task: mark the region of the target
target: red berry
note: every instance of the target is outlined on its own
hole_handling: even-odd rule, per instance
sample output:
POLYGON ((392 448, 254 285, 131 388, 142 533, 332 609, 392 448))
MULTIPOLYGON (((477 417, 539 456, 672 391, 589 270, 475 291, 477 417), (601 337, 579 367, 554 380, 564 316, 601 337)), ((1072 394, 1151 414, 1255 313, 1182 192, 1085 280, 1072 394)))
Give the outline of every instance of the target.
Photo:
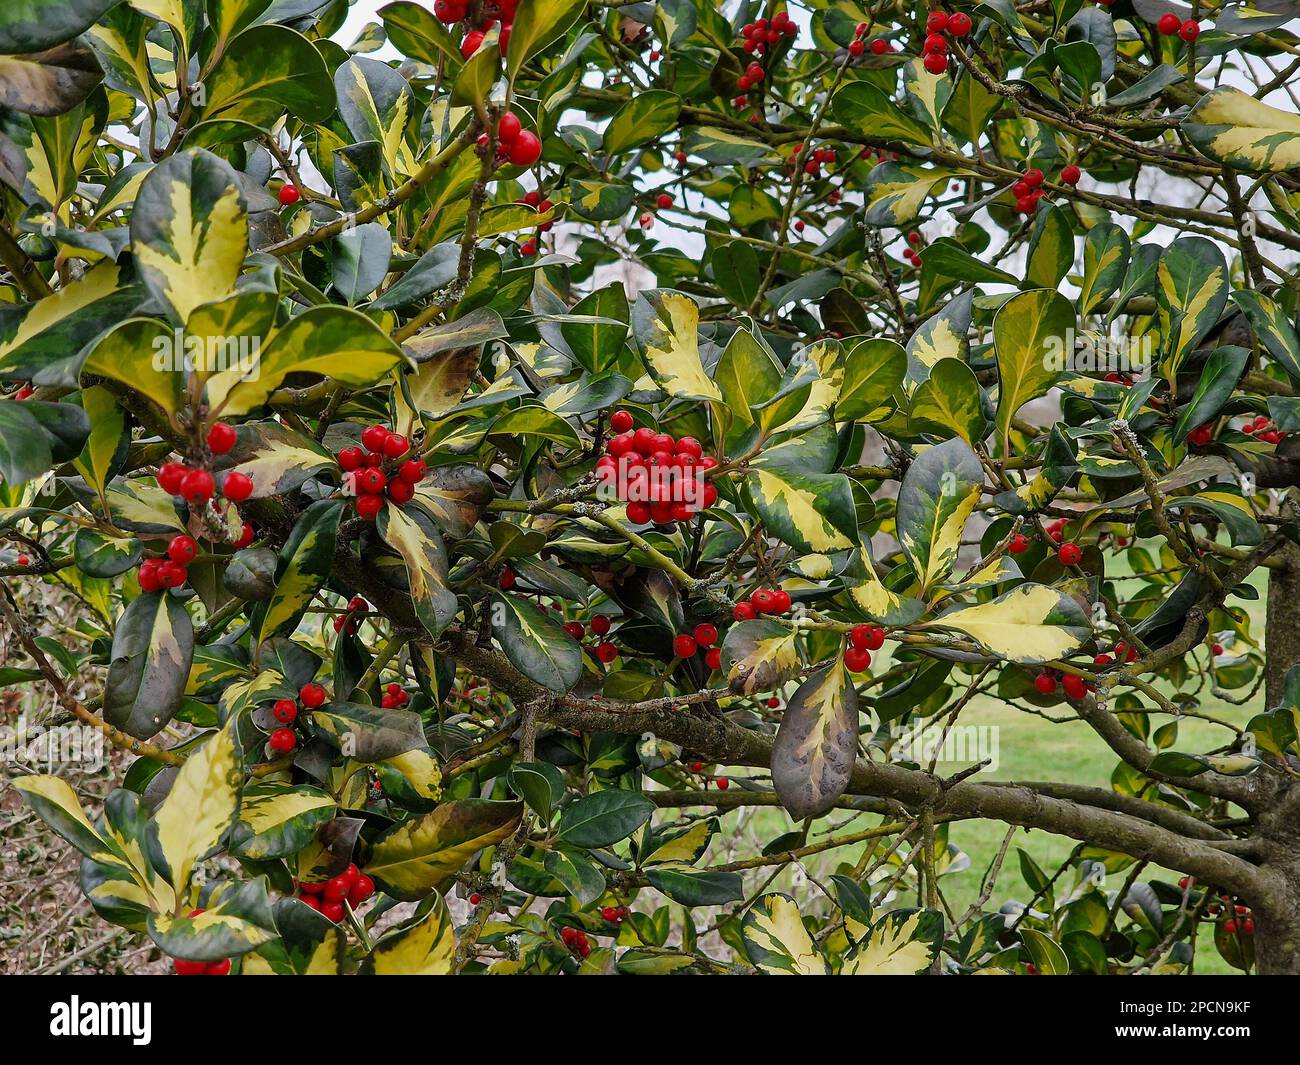
POLYGON ((923 62, 925 69, 932 74, 936 75, 943 74, 947 69, 947 59, 945 55, 937 52, 931 52, 925 55, 923 62))
POLYGON ((237 471, 232 471, 226 474, 222 484, 222 495, 233 502, 240 502, 248 499, 253 490, 253 481, 246 475, 237 471))
POLYGON ((158 482, 161 488, 170 495, 180 494, 182 481, 189 471, 187 467, 180 463, 170 462, 160 467, 157 477, 158 482))
POLYGON ((542 151, 542 146, 538 136, 530 131, 522 131, 509 147, 509 158, 512 164, 522 167, 532 166, 539 159, 542 151))
POLYGON ((1073 186, 1078 183, 1081 177, 1081 170, 1076 164, 1067 164, 1062 170, 1060 176, 1062 183, 1073 186))
POLYGON ((701 623, 695 627, 693 635, 696 642, 700 647, 708 648, 712 646, 716 641, 718 637, 718 631, 716 627, 709 623, 701 623))
POLYGON ((679 658, 688 658, 693 657, 697 650, 698 646, 694 638, 688 634, 679 634, 674 638, 673 645, 674 655, 679 658))
POLYGON ((384 496, 376 494, 360 495, 356 500, 356 506, 358 517, 368 521, 375 520, 385 504, 384 496))
POLYGON ((870 50, 875 55, 881 55, 888 51, 890 47, 887 41, 881 38, 874 38, 870 44, 870 50))
POLYGON ((498 139, 500 143, 508 145, 516 139, 522 130, 522 126, 518 117, 512 112, 507 112, 501 116, 498 126, 498 139))
POLYGON ((297 744, 297 739, 293 729, 283 727, 275 730, 270 734, 269 744, 272 751, 283 754, 293 750, 297 744))
POLYGON ((1077 700, 1081 699, 1085 696, 1087 689, 1084 680, 1079 676, 1072 674, 1067 674, 1062 678, 1062 683, 1066 696, 1073 700, 1077 700))
POLYGON ((705 658, 706 666, 711 670, 717 670, 721 668, 721 650, 716 647, 711 647, 706 652, 705 658))
POLYGON ((309 682, 300 689, 299 698, 303 705, 310 709, 318 708, 326 702, 328 697, 325 689, 320 685, 314 682, 309 682))
POLYGON ((466 35, 459 48, 464 59, 468 60, 477 51, 486 35, 481 31, 472 31, 466 35))
POLYGON ((1178 33, 1182 25, 1182 22, 1177 15, 1171 12, 1166 12, 1160 16, 1157 22, 1157 28, 1159 33, 1163 35, 1173 35, 1178 33))
POLYGON ((649 504, 643 501, 635 501, 627 505, 627 516, 630 523, 640 525, 649 523, 651 519, 651 508, 649 504))
POLYGON ((199 469, 191 469, 182 476, 178 493, 192 505, 198 505, 208 501, 212 498, 214 487, 212 475, 205 470, 199 469))
MULTIPOLYGON (((477 893, 472 893, 468 896, 468 900, 471 905, 477 906, 482 900, 481 894, 477 893)), ((567 932, 573 931, 571 929, 567 928, 563 931, 567 932)))
POLYGON ((186 580, 186 570, 184 566, 169 559, 159 561, 156 572, 158 582, 161 587, 168 588, 182 587, 186 580))
POLYGON ((591 619, 590 626, 593 633, 598 636, 604 636, 610 631, 611 625, 610 617, 602 614, 597 614, 591 619))
POLYGON ((618 648, 612 643, 607 641, 598 644, 595 650, 597 658, 604 663, 608 664, 613 662, 618 656, 618 648))
MULTIPOLYGON (((617 410, 611 415, 610 426, 617 434, 627 434, 632 428, 634 423, 632 414, 625 410, 617 410)), ((628 442, 622 446, 623 451, 630 450, 631 442, 630 438, 624 438, 628 442)))
POLYGON ((972 21, 969 15, 963 12, 958 12, 948 16, 947 31, 951 36, 960 38, 966 36, 972 28, 972 21))
POLYGON ((297 718, 298 708, 296 702, 291 699, 280 699, 275 702, 272 712, 276 720, 282 724, 290 724, 297 718))
POLYGON ((724 791, 729 789, 729 780, 725 777, 721 777, 716 780, 717 788, 724 791))
POLYGON ((1216 642, 1211 647, 1212 654, 1217 657, 1224 653, 1224 649, 1222 645, 1216 642))
POLYGON ((733 618, 737 621, 744 621, 753 620, 757 614, 755 607, 749 602, 738 602, 733 609, 733 618))
POLYGON ((586 630, 584 625, 578 621, 571 621, 564 624, 563 628, 566 633, 576 640, 581 640, 585 635, 586 630))
POLYGON ((660 209, 666 209, 672 206, 673 202, 671 195, 664 193, 660 193, 656 198, 656 206, 660 209))
POLYGON ((30 558, 27 554, 23 553, 18 555, 17 560, 17 565, 25 567, 30 564, 30 558))
POLYGON ((774 614, 783 615, 790 611, 792 604, 791 595, 782 589, 776 589, 773 593, 773 605, 770 612, 774 614))
POLYGON ((1041 694, 1048 695, 1053 694, 1057 688, 1057 682, 1055 677, 1049 673, 1041 673, 1035 678, 1034 683, 1036 688, 1041 694))
POLYGON ((401 456, 410 448, 405 436, 395 433, 386 434, 382 447, 383 454, 391 459, 401 456))
POLYGON ((1078 545, 1072 542, 1061 544, 1057 551, 1058 558, 1062 565, 1071 566, 1078 564, 1082 556, 1082 552, 1078 545))
POLYGON ((209 963, 203 962, 189 961, 177 958, 173 960, 173 968, 175 973, 182 976, 197 975, 206 975, 209 963))
POLYGON ((415 493, 413 485, 406 481, 399 479, 394 479, 387 485, 387 493, 390 500, 400 505, 410 501, 415 493))
POLYGON ((510 590, 516 585, 516 575, 510 567, 507 566, 502 569, 498 580, 498 584, 501 590, 510 590))
POLYGON ((339 923, 344 918, 344 909, 341 901, 324 901, 320 907, 320 913, 333 923, 339 923))
POLYGON ((362 445, 368 452, 381 453, 385 442, 389 434, 389 430, 383 425, 376 424, 368 427, 362 434, 361 439, 362 445))
POLYGON ((867 649, 872 636, 872 626, 865 624, 854 625, 849 634, 850 643, 855 647, 867 649))
POLYGON ((351 446, 341 450, 337 457, 340 468, 347 472, 360 468, 365 462, 365 452, 360 448, 351 446))
POLYGON ((213 424, 209 430, 207 437, 207 446, 214 455, 223 455, 229 452, 235 444, 237 439, 237 434, 234 428, 225 422, 218 421, 213 424))
POLYGON ((1035 168, 1025 171, 1023 179, 1030 188, 1036 188, 1042 185, 1044 178, 1043 172, 1040 169, 1035 168))
POLYGON ((417 459, 413 459, 405 461, 397 472, 397 477, 404 482, 414 485, 422 481, 427 472, 427 467, 423 460, 417 459))
POLYGON ((371 898, 375 892, 375 885, 373 879, 367 875, 359 874, 348 894, 347 898, 350 905, 354 908, 371 898))
POLYGON ((923 51, 928 54, 935 53, 942 55, 947 54, 948 46, 946 38, 940 34, 936 33, 931 33, 925 40, 923 46, 923 51))
POLYGON ((357 475, 354 482, 358 492, 364 494, 376 495, 384 490, 387 483, 387 478, 381 470, 375 467, 368 467, 357 475))
POLYGON ((295 185, 285 183, 279 190, 278 198, 281 205, 288 206, 295 204, 301 199, 301 192, 295 185))
POLYGON ((206 975, 217 976, 224 976, 229 974, 231 970, 231 960, 229 958, 208 964, 206 968, 206 975))
POLYGON ((869 668, 871 661, 871 654, 864 648, 851 646, 845 650, 843 658, 846 668, 852 673, 860 673, 869 668))
POLYGON ((757 613, 770 613, 775 612, 776 597, 772 591, 765 589, 758 589, 751 594, 750 601, 757 613))
POLYGON ((949 15, 942 11, 936 10, 931 12, 927 15, 926 22, 926 26, 927 30, 933 33, 941 32, 947 29, 949 21, 949 15))
POLYGON ((194 560, 198 552, 198 543, 193 537, 181 534, 172 538, 167 549, 167 555, 173 561, 182 565, 187 565, 194 560))
POLYGON ((1027 550, 1028 546, 1028 541, 1025 535, 1021 533, 1016 533, 1009 542, 1008 549, 1011 554, 1020 554, 1027 550))
POLYGON ((862 55, 865 49, 864 41, 857 39, 850 42, 847 49, 850 55, 856 57, 862 55))

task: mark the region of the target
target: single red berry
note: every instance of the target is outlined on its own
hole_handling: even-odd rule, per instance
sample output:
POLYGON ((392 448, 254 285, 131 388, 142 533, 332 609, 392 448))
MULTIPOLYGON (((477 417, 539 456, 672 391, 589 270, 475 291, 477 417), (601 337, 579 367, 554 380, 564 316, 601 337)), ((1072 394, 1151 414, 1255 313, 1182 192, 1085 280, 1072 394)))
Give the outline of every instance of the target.
POLYGON ((510 567, 507 566, 502 569, 498 580, 498 584, 501 590, 510 590, 516 585, 516 576, 514 572, 510 567))
POLYGON ((388 429, 384 426, 379 424, 375 424, 368 427, 362 434, 361 439, 362 445, 368 453, 382 453, 384 444, 390 434, 388 429))
POLYGON ((1087 689, 1086 684, 1082 678, 1073 674, 1067 674, 1062 678, 1062 683, 1066 696, 1073 700, 1077 700, 1081 699, 1085 696, 1087 689))
POLYGON ((1217 657, 1224 653, 1224 649, 1222 645, 1216 642, 1211 647, 1212 654, 1217 657))
POLYGON ((253 490, 253 482, 248 476, 238 471, 231 471, 225 475, 222 484, 222 495, 233 502, 240 502, 248 499, 253 490))
POLYGON ((528 167, 537 162, 542 152, 542 144, 536 134, 529 131, 522 131, 509 146, 509 158, 512 164, 522 167, 528 167))
POLYGON ((162 590, 163 586, 159 577, 158 569, 160 564, 158 559, 146 559, 140 565, 136 575, 142 591, 146 593, 154 593, 162 590))
POLYGON ((864 42, 859 39, 855 39, 849 43, 847 49, 850 55, 856 57, 860 56, 864 53, 865 47, 864 42))
POLYGON ((716 627, 709 623, 701 623, 695 627, 693 635, 696 642, 700 647, 708 648, 712 646, 716 641, 718 637, 718 631, 716 627))
POLYGON ((849 634, 850 643, 855 647, 866 649, 871 638, 872 630, 872 626, 865 624, 854 625, 849 634))
POLYGON ((244 521, 242 528, 241 534, 238 540, 236 540, 234 546, 241 549, 250 545, 255 537, 255 534, 252 525, 244 521))
POLYGON ((721 650, 717 647, 711 647, 706 651, 705 660, 706 666, 711 670, 719 670, 721 667, 721 650))
POLYGON ((301 198, 301 191, 294 185, 286 183, 280 187, 278 197, 280 204, 284 206, 289 206, 298 202, 301 198))
POLYGON ((415 494, 414 486, 407 481, 395 478, 388 483, 387 490, 388 499, 399 505, 409 502, 415 494))
POLYGON ((843 658, 845 666, 850 672, 857 673, 863 672, 869 668, 871 661, 871 655, 866 649, 855 646, 851 646, 845 650, 843 658))
POLYGON ((214 487, 212 475, 204 469, 192 469, 186 472, 180 482, 179 493, 188 502, 192 505, 198 505, 206 502, 212 498, 214 487))
POLYGON ((1071 566, 1078 564, 1082 556, 1082 552, 1079 546, 1072 542, 1068 542, 1061 545, 1058 549, 1058 558, 1062 565, 1071 566))
POLYGON ((512 112, 507 112, 501 116, 498 126, 498 139, 501 144, 510 144, 517 138, 522 130, 522 126, 518 117, 512 112))
POLYGON ((697 650, 698 646, 694 638, 688 634, 679 634, 674 638, 673 645, 674 655, 679 658, 688 658, 693 657, 697 650))
POLYGON ((180 976, 199 975, 206 975, 209 963, 192 961, 177 958, 173 960, 173 968, 175 973, 180 976))
POLYGON ((585 635, 586 630, 584 625, 578 621, 571 621, 564 624, 564 631, 575 640, 581 640, 585 635))
POLYGON ((370 521, 375 520, 385 504, 384 496, 377 494, 360 495, 356 500, 357 515, 364 520, 370 521))
POLYGON ((652 514, 650 505, 643 501, 635 501, 627 505, 627 516, 630 523, 638 525, 646 524, 651 521, 652 514))
POLYGON ((610 631, 611 625, 611 621, 609 617, 602 614, 597 614, 591 619, 590 626, 593 633, 598 636, 604 636, 610 631))
POLYGON ((326 901, 321 903, 320 911, 327 919, 336 924, 342 920, 345 915, 343 905, 341 901, 326 901))
POLYGON ((773 598, 772 609, 768 612, 779 615, 784 615, 790 611, 792 604, 792 599, 788 592, 782 589, 777 589, 772 592, 773 598))
POLYGON ((1094 665, 1102 667, 1109 665, 1113 660, 1109 654, 1104 653, 1100 653, 1094 656, 1094 665))
POLYGON ((769 589, 757 589, 750 595, 750 601, 757 613, 771 613, 775 612, 776 595, 769 589))
POLYGON ((1160 34, 1170 36, 1179 33, 1182 25, 1182 20, 1175 14, 1171 12, 1166 12, 1160 16, 1157 22, 1157 29, 1160 34))
POLYGON ((1028 541, 1025 535, 1021 533, 1016 533, 1009 542, 1008 549, 1010 553, 1015 554, 1023 553, 1029 546, 1028 541))
POLYGON ((274 704, 272 712, 276 720, 282 724, 290 724, 297 718, 298 710, 296 702, 291 699, 279 699, 274 704))
POLYGON ((725 777, 721 777, 716 780, 717 788, 724 791, 729 789, 729 780, 725 777))
POLYGON ((328 697, 325 689, 320 685, 314 682, 309 682, 300 688, 299 698, 303 705, 310 709, 318 708, 326 702, 328 697))
POLYGON ((1062 170, 1060 176, 1062 183, 1073 186, 1077 184, 1081 177, 1081 169, 1075 164, 1067 164, 1062 170))
POLYGON ((365 462, 365 452, 360 448, 352 446, 343 449, 339 452, 337 457, 340 468, 347 472, 360 468, 365 462))
POLYGON ((666 209, 672 206, 673 202, 671 195, 664 193, 660 193, 656 198, 656 206, 660 209, 666 209))
POLYGON ((891 46, 882 38, 874 38, 870 44, 870 50, 875 55, 881 55, 887 52, 891 46))
POLYGON ((1229 934, 1236 934, 1238 926, 1236 920, 1230 919, 1224 923, 1224 931, 1229 934))
POLYGON ((972 21, 969 15, 963 12, 958 12, 948 16, 947 31, 951 36, 959 38, 968 35, 972 28, 972 21))
POLYGON ((358 874, 347 896, 348 903, 354 908, 372 897, 375 892, 375 885, 372 878, 364 874, 358 874))
POLYGON ((27 554, 23 553, 18 555, 17 560, 17 565, 25 567, 30 564, 30 558, 27 554))
POLYGON ((933 33, 943 32, 948 27, 949 17, 947 13, 939 10, 934 10, 927 15, 926 22, 926 26, 927 30, 933 33))
POLYGON ((733 618, 737 621, 744 621, 753 620, 758 613, 752 603, 748 602, 738 602, 733 609, 733 618))
POLYGON ((293 750, 297 744, 297 738, 293 730, 286 727, 275 729, 270 735, 269 740, 270 749, 274 752, 282 754, 293 750))
POLYGON ((187 565, 194 560, 198 552, 198 543, 193 537, 181 534, 172 538, 168 545, 167 552, 168 557, 173 561, 183 565, 187 565))
POLYGON ((1044 672, 1040 674, 1035 678, 1034 683, 1036 688, 1041 694, 1048 695, 1053 694, 1057 688, 1057 680, 1052 674, 1044 672))
POLYGON ((159 468, 157 479, 161 488, 170 495, 177 495, 181 493, 181 484, 189 469, 181 463, 169 462, 159 468))
POLYGON ((187 574, 184 566, 169 559, 159 560, 157 571, 157 579, 160 585, 165 588, 173 588, 182 586, 186 580, 187 574))
POLYGON ((612 663, 618 656, 618 648, 612 643, 607 641, 601 643, 596 646, 595 651, 597 658, 602 662, 606 664, 612 663))
POLYGON ((419 459, 410 459, 403 463, 397 472, 397 478, 411 485, 417 484, 427 475, 427 467, 424 461, 419 459))
POLYGON ((386 434, 382 447, 382 452, 386 457, 393 458, 401 456, 410 448, 405 436, 395 433, 386 434))
POLYGON ((213 424, 209 430, 207 437, 207 446, 214 455, 224 455, 232 449, 237 440, 237 434, 235 429, 227 423, 219 421, 213 424))
MULTIPOLYGON (((624 434, 631 430, 634 423, 632 414, 625 410, 617 410, 611 415, 610 426, 615 433, 624 434)), ((623 450, 630 450, 631 440, 628 439, 626 445, 623 445, 623 450)))
POLYGON ((463 58, 467 60, 473 56, 483 42, 485 35, 482 31, 470 31, 461 42, 460 49, 463 58))
POLYGON ((923 46, 923 51, 928 54, 935 53, 942 55, 946 54, 948 50, 948 46, 947 39, 939 33, 932 33, 926 37, 923 46))
POLYGON ((937 75, 945 73, 947 69, 947 59, 945 55, 937 52, 930 52, 925 55, 923 62, 925 69, 932 74, 937 75))
POLYGON ((355 479, 355 485, 359 493, 372 495, 376 495, 383 491, 387 483, 387 478, 381 470, 375 467, 368 467, 357 475, 355 479))

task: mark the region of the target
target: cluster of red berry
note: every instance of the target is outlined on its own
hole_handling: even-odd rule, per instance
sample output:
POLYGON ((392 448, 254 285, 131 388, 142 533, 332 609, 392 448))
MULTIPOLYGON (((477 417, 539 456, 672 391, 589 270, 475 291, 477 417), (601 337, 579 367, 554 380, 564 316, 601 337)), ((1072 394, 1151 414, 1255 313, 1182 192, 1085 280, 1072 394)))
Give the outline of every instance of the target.
POLYGON ((402 505, 414 497, 416 486, 424 477, 428 469, 422 459, 412 458, 399 462, 410 450, 407 438, 376 423, 362 432, 362 447, 350 446, 343 449, 337 455, 339 466, 345 472, 344 485, 355 495, 358 516, 366 520, 374 520, 384 505, 385 495, 393 504, 402 505), (387 474, 384 470, 385 464, 390 468, 387 474))
POLYGON ((142 592, 150 593, 181 586, 187 581, 187 567, 197 557, 198 543, 192 536, 181 534, 172 538, 168 544, 165 556, 144 559, 140 564, 137 575, 142 592))
POLYGON ((381 699, 381 707, 388 709, 399 708, 409 702, 410 694, 396 682, 391 682, 385 687, 385 692, 381 699))
POLYGON ((358 627, 358 621, 355 615, 369 612, 369 604, 364 598, 357 596, 350 600, 347 607, 347 613, 336 616, 333 625, 335 633, 342 632, 346 628, 349 635, 356 634, 358 627))
MULTIPOLYGON (((513 165, 524 167, 532 166, 540 157, 542 149, 541 141, 535 133, 523 129, 519 118, 512 112, 505 112, 501 117, 498 124, 497 155, 498 162, 503 162, 508 159, 513 165)), ((490 141, 487 133, 479 135, 478 145, 485 150, 490 141)), ((471 34, 466 38, 467 42, 475 35, 471 34)))
MULTIPOLYGON (((167 462, 160 467, 157 476, 158 484, 170 495, 179 495, 192 506, 202 506, 214 497, 216 486, 213 476, 206 468, 189 466, 179 462, 167 462)), ((249 477, 237 471, 225 473, 220 488, 221 495, 232 502, 242 502, 251 496, 253 484, 249 477)), ((236 433, 233 427, 223 422, 215 422, 207 434, 207 446, 213 455, 224 455, 232 449, 236 441, 236 433)))
POLYGON ((1242 427, 1241 431, 1247 435, 1253 436, 1258 440, 1271 444, 1276 444, 1285 439, 1286 433, 1277 430, 1273 422, 1267 416, 1259 415, 1242 427))
POLYGON ((1170 36, 1177 35, 1184 41, 1189 43, 1195 41, 1199 35, 1200 29, 1199 23, 1193 19, 1181 20, 1178 15, 1172 12, 1166 12, 1160 16, 1157 22, 1157 30, 1161 35, 1170 36))
POLYGON ((719 465, 715 458, 704 455, 701 443, 690 435, 677 438, 645 426, 632 431, 633 419, 629 412, 620 409, 611 416, 610 423, 616 434, 606 444, 606 453, 595 463, 596 474, 607 486, 612 484, 619 498, 627 503, 627 518, 633 524, 670 525, 691 520, 702 510, 712 506, 718 500, 717 488, 705 478, 705 472, 719 465))
MULTIPOLYGON (((803 165, 804 172, 810 176, 816 178, 820 177, 823 165, 829 165, 835 163, 837 156, 835 149, 828 146, 819 146, 808 152, 803 165)), ((797 142, 793 147, 788 166, 792 168, 803 153, 805 148, 804 142, 797 142)))
POLYGON ((1094 656, 1094 666, 1105 667, 1117 661, 1129 663, 1137 660, 1138 656, 1137 648, 1127 645, 1124 641, 1120 641, 1115 646, 1112 653, 1101 652, 1094 656))
POLYGON ((355 864, 349 864, 345 872, 328 880, 315 882, 299 881, 297 897, 334 923, 341 921, 345 915, 344 900, 354 909, 374 895, 375 887, 373 879, 359 871, 355 864))
POLYGON ((790 594, 782 589, 775 590, 760 588, 753 591, 747 601, 737 602, 733 608, 733 618, 737 621, 753 620, 761 614, 776 615, 783 615, 789 612, 792 606, 790 594))
POLYGON ((580 929, 570 926, 564 926, 561 932, 561 939, 567 948, 584 959, 590 954, 592 949, 590 941, 585 932, 580 929))
MULTIPOLYGON (((611 620, 607 615, 597 614, 592 617, 590 623, 591 632, 602 639, 591 648, 593 654, 604 664, 610 664, 620 655, 617 646, 611 641, 603 639, 611 631, 611 620)), ((574 620, 564 624, 563 628, 573 639, 581 641, 586 636, 587 628, 582 622, 574 620)))
POLYGON ((1054 671, 1045 671, 1037 676, 1033 682, 1038 692, 1045 696, 1054 695, 1059 685, 1070 700, 1078 701, 1084 698, 1094 687, 1078 675, 1070 673, 1060 675, 1054 671))
POLYGON ((746 53, 763 55, 784 37, 793 38, 797 36, 798 28, 786 11, 782 10, 775 13, 771 19, 761 18, 742 27, 741 47, 746 53))
POLYGON ((928 33, 923 45, 923 65, 928 72, 937 75, 946 72, 948 64, 948 52, 949 46, 946 34, 954 38, 963 38, 972 30, 972 21, 966 13, 958 12, 950 15, 946 12, 935 10, 927 14, 926 27, 928 33))
POLYGON ((298 701, 287 698, 276 700, 272 707, 272 716, 281 726, 271 732, 268 738, 269 747, 275 754, 284 755, 294 750, 297 745, 297 736, 293 726, 299 716, 300 706, 311 711, 325 704, 328 699, 328 694, 322 686, 311 681, 299 689, 298 701))
MULTIPOLYGON (((460 46, 461 55, 467 60, 478 50, 489 31, 500 21, 501 27, 499 44, 501 53, 506 54, 513 24, 519 0, 487 0, 477 6, 478 20, 474 28, 467 32, 460 46)), ((435 0, 434 15, 442 23, 449 26, 464 21, 470 16, 471 0, 435 0)))
POLYGON ((1049 538, 1054 542, 1060 544, 1064 538, 1064 530, 1068 523, 1068 519, 1061 518, 1053 520, 1045 525, 1045 529, 1049 538))
MULTIPOLYGON (((227 958, 213 962, 191 961, 178 958, 173 958, 173 971, 178 975, 211 975, 224 976, 229 974, 231 970, 231 960, 227 958)), ((203 908, 191 910, 188 916, 192 918, 206 912, 203 908)))
POLYGON ((629 914, 631 910, 626 906, 609 906, 601 908, 601 916, 606 922, 614 924, 621 924, 629 914))
POLYGON ((674 637, 673 646, 674 655, 680 659, 689 659, 694 657, 699 650, 704 650, 706 664, 710 670, 718 670, 721 666, 721 650, 715 646, 719 636, 718 629, 713 624, 705 622, 696 625, 692 633, 679 633, 674 637))
POLYGON ((923 241, 922 235, 917 231, 913 230, 907 234, 906 238, 908 246, 903 250, 903 258, 915 268, 919 269, 922 264, 922 258, 918 249, 923 241))
MULTIPOLYGON (((671 195, 665 192, 661 192, 656 196, 655 203, 656 207, 661 210, 669 208, 673 205, 673 199, 671 195)), ((656 217, 655 214, 649 211, 645 211, 639 217, 638 221, 641 227, 647 230, 653 226, 656 217)))
POLYGON ((1012 185, 1012 194, 1016 200, 1016 208, 1019 213, 1026 215, 1034 214, 1038 201, 1045 195, 1045 190, 1041 187, 1045 177, 1042 170, 1037 168, 1030 168, 1012 185))
POLYGON ((849 631, 849 646, 844 650, 843 659, 846 668, 853 673, 864 673, 870 666, 872 660, 870 652, 883 646, 886 634, 882 627, 864 624, 857 624, 849 631))
MULTIPOLYGON (((551 210, 554 205, 537 190, 532 190, 516 201, 518 204, 530 206, 540 213, 544 213, 551 210)), ((523 242, 520 247, 520 254, 529 258, 538 252, 540 234, 548 232, 552 229, 554 223, 548 221, 538 227, 538 235, 523 242)))

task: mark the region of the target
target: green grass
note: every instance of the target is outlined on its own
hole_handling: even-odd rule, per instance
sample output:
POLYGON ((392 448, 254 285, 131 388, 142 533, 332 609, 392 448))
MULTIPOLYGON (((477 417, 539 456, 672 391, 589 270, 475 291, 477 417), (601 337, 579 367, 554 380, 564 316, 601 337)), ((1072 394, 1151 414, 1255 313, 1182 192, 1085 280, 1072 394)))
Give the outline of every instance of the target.
MULTIPOLYGON (((987 725, 999 728, 998 766, 980 774, 987 780, 1049 780, 1108 788, 1117 758, 1084 722, 1057 724, 1017 710, 993 698, 978 695, 958 719, 962 725, 987 725)), ((995 821, 968 821, 951 824, 948 839, 970 858, 970 867, 941 877, 941 887, 952 911, 959 914, 978 897, 981 881, 1008 828, 995 821)), ((1010 900, 1028 901, 1032 894, 1021 875, 1015 848, 1024 849, 1050 876, 1076 845, 1074 840, 1037 830, 1017 832, 986 910, 1010 900)), ((1179 729, 1177 749, 1196 753, 1222 745, 1229 734, 1222 727, 1196 719, 1184 719, 1179 729)), ((1201 694, 1201 709, 1240 726, 1262 709, 1262 694, 1243 707, 1227 704, 1211 695, 1208 684, 1201 694)), ((1214 948, 1208 926, 1202 926, 1195 970, 1200 974, 1233 973, 1214 948)), ((820 882, 842 862, 852 862, 862 853, 859 846, 808 859, 807 871, 820 882)), ((766 840, 793 827, 783 812, 765 809, 756 814, 752 826, 757 837, 766 840)), ((1267 577, 1261 569, 1249 581, 1262 593, 1254 603, 1237 600, 1249 613, 1252 634, 1263 633, 1267 577)), ((1120 889, 1125 873, 1108 876, 1107 890, 1120 889)), ((888 645, 872 668, 885 669, 889 666, 888 645)), ((1058 883, 1067 889, 1074 884, 1074 871, 1067 871, 1058 883)), ((816 827, 843 823, 850 815, 827 818, 816 827)), ((772 887, 790 887, 791 874, 785 873, 772 887)), ((937 771, 950 774, 963 767, 940 764, 937 771)), ((1166 715, 1152 717, 1152 729, 1170 720, 1166 715)), ((859 819, 840 831, 853 832, 865 823, 859 819)), ((1062 703, 1055 716, 1068 716, 1068 706, 1062 703)), ((1143 874, 1144 879, 1161 875, 1154 867, 1143 874)), ((1198 660, 1204 661, 1206 651, 1197 649, 1198 660)), ((1179 874, 1163 874, 1176 880, 1179 874)))

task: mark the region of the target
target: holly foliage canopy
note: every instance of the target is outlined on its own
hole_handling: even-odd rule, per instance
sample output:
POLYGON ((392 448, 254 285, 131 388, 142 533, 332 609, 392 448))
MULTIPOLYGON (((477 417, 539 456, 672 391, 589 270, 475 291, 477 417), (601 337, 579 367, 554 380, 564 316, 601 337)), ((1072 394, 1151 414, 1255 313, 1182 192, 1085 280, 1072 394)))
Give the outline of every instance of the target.
POLYGON ((1277 970, 1300 965, 1294 838, 1300 684, 1295 582, 1300 169, 1293 0, 1042 2, 711 4, 691 0, 396 0, 344 46, 344 0, 8 0, 0 11, 0 568, 10 683, 54 693, 54 707, 136 756, 103 809, 88 815, 57 775, 16 780, 32 807, 83 854, 80 886, 101 917, 149 936, 181 964, 246 972, 1181 972, 1206 924, 1229 965, 1277 970), (989 703, 1090 733, 1115 766, 1108 782, 1049 782, 1011 786, 982 763, 949 775, 907 738, 989 703), (963 859, 948 833, 972 817, 1049 830, 1079 843, 1054 876, 1020 852, 1029 898, 994 893, 1012 835, 991 859, 986 890, 964 914, 948 904, 942 881, 963 859), (54 636, 28 605, 36 583, 63 586, 83 608, 77 631, 54 636), (697 498, 634 500, 634 483, 664 468, 697 498), (1271 578, 1267 658, 1248 608, 1271 578), (765 845, 745 854, 738 817, 766 827, 765 845))

